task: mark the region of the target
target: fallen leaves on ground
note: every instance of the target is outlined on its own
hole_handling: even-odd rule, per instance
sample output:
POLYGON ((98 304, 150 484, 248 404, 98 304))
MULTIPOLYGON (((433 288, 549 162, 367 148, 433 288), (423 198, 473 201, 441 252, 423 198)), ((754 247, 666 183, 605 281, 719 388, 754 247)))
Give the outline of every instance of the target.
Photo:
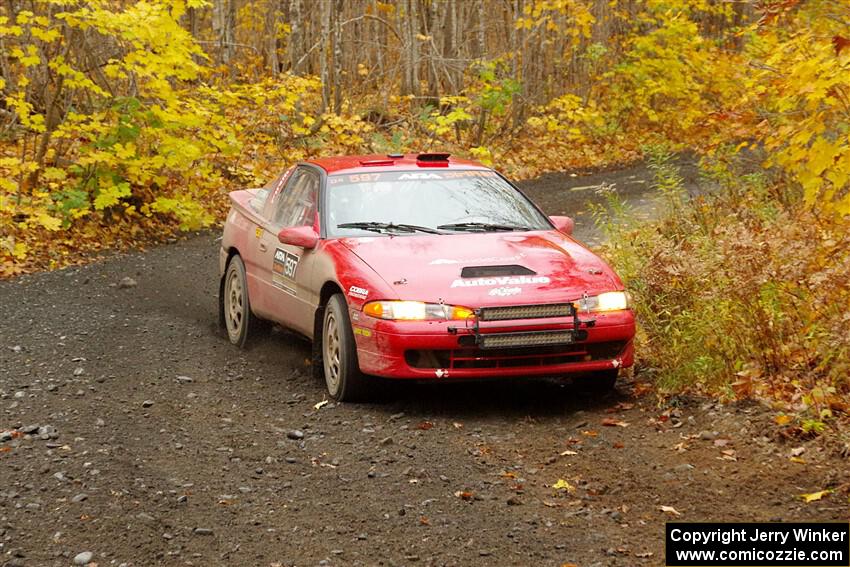
POLYGON ((777 415, 774 419, 777 425, 783 426, 787 425, 792 422, 793 418, 792 416, 781 414, 782 415, 777 415))
POLYGON ((606 418, 601 421, 603 426, 616 427, 626 427, 629 425, 627 422, 613 418, 606 418))
POLYGON ((575 492, 576 488, 567 481, 563 479, 557 479, 559 480, 550 487, 556 490, 562 490, 571 493, 575 492))
POLYGON ((821 500, 822 498, 833 491, 826 489, 817 492, 811 493, 804 493, 799 496, 807 503, 809 503, 821 500))
POLYGON ((662 512, 676 516, 681 516, 682 514, 677 510, 674 507, 670 506, 663 505, 659 508, 662 512))

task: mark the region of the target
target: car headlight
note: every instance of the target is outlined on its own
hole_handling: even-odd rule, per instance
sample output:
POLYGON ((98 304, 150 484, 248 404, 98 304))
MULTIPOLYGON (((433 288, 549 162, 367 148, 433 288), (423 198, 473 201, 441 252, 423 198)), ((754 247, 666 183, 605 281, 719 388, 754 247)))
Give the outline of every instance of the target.
POLYGON ((615 291, 611 292, 607 292, 594 296, 585 297, 575 302, 578 309, 582 311, 592 311, 597 312, 623 310, 630 308, 630 298, 628 293, 623 291, 615 291))
POLYGON ((473 310, 465 307, 413 301, 373 301, 364 305, 363 312, 373 317, 390 320, 465 320, 473 315, 473 310))

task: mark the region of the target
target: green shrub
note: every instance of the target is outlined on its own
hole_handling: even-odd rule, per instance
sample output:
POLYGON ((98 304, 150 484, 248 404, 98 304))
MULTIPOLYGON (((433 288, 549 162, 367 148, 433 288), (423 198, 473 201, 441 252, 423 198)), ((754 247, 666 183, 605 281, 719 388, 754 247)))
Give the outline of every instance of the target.
POLYGON ((850 233, 846 222, 820 218, 800 205, 800 193, 763 170, 755 171, 741 158, 723 150, 701 164, 704 186, 712 186, 709 193, 688 200, 679 172, 664 148, 649 148, 649 163, 666 208, 654 222, 636 222, 626 205, 609 192, 609 207, 595 211, 597 222, 608 238, 604 251, 634 296, 639 326, 637 347, 639 367, 652 370, 662 392, 696 391, 726 398, 755 397, 772 401, 808 415, 814 424, 838 411, 847 412, 850 395, 850 292, 846 283, 850 268, 850 233))

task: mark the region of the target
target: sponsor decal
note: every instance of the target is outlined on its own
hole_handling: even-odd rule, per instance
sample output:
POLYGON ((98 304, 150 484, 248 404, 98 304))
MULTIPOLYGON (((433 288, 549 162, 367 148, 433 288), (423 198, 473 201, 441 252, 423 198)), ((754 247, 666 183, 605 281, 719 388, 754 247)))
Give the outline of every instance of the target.
POLYGON ((441 177, 445 179, 462 178, 487 178, 496 177, 497 175, 494 171, 486 170, 462 170, 460 171, 452 171, 443 173, 441 177))
POLYGON ((435 376, 438 378, 448 377, 449 373, 448 370, 444 369, 436 369, 435 372, 435 376))
POLYGON ((255 235, 257 239, 261 238, 263 234, 263 228, 259 227, 258 226, 255 230, 255 235))
POLYGON ((498 288, 491 289, 488 295, 493 296, 506 297, 518 294, 522 292, 522 288, 516 287, 502 287, 498 288))
POLYGON ((364 299, 368 296, 369 291, 364 288, 352 285, 349 289, 348 295, 355 298, 364 299))
POLYGON ((275 185, 273 186, 273 190, 271 200, 273 201, 277 198, 291 174, 294 170, 296 166, 291 166, 279 179, 275 185))
POLYGON ((444 178, 440 175, 435 173, 420 173, 405 173, 398 176, 398 180, 417 180, 436 179, 440 179, 444 178))
POLYGON ((460 279, 456 279, 451 283, 451 288, 462 287, 483 287, 510 286, 534 284, 547 284, 551 281, 549 277, 545 276, 501 276, 499 277, 460 279))
POLYGON ((365 337, 369 337, 373 336, 371 330, 355 326, 353 329, 354 334, 356 335, 360 335, 365 337))
POLYGON ((364 182, 373 182, 379 180, 382 174, 376 173, 368 173, 366 174, 355 174, 347 176, 349 181, 353 183, 364 182))
POLYGON ((379 173, 364 173, 329 176, 327 180, 328 185, 334 185, 342 183, 364 183, 413 180, 445 180, 471 178, 495 178, 499 176, 492 170, 461 170, 459 171, 429 172, 415 171, 404 171, 400 172, 390 171, 379 173))
POLYGON ((290 294, 295 295, 296 293, 295 276, 300 257, 283 249, 277 248, 274 254, 272 274, 272 281, 275 286, 290 294))
POLYGON ((524 252, 516 255, 507 257, 495 257, 477 258, 455 259, 440 258, 432 260, 429 264, 432 265, 450 265, 463 263, 470 264, 497 262, 505 262, 518 261, 527 255, 524 252))

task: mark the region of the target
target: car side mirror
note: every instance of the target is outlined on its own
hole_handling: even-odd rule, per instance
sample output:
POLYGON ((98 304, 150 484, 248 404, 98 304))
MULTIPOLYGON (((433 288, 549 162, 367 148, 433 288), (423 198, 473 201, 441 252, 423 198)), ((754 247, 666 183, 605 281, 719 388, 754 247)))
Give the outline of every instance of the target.
POLYGON ((550 216, 549 219, 553 224, 557 230, 565 234, 570 235, 573 233, 574 225, 575 225, 574 221, 571 217, 565 216, 550 216))
POLYGON ((319 240, 319 236, 312 226, 300 226, 284 228, 278 233, 278 238, 281 243, 301 247, 305 249, 311 249, 315 248, 319 240))

